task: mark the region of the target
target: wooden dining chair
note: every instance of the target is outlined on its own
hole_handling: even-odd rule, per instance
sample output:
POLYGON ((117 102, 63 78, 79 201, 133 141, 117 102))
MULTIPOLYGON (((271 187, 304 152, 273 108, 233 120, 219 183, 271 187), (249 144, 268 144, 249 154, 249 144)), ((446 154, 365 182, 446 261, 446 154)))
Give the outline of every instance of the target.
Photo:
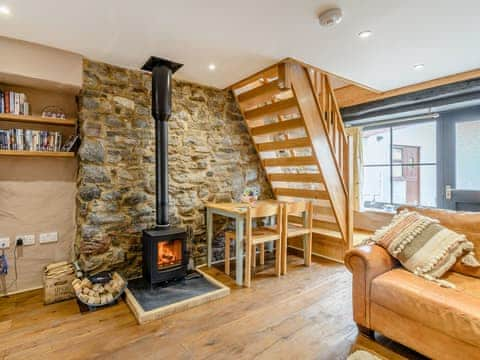
MULTIPOLYGON (((225 231, 225 238, 224 261, 224 272, 228 275, 230 275, 230 270, 231 248, 231 243, 235 241, 236 237, 235 231, 225 231)), ((265 260, 265 243, 261 243, 258 245, 252 245, 252 268, 255 269, 256 267, 256 256, 257 248, 259 248, 259 264, 264 266, 265 260)))
POLYGON ((312 239, 313 217, 313 204, 309 201, 301 201, 299 202, 285 203, 283 212, 282 225, 283 232, 282 233, 282 273, 284 276, 287 272, 287 260, 288 238, 303 236, 304 262, 306 266, 311 266, 312 248, 312 239), (300 224, 289 221, 289 217, 294 215, 302 217, 302 223, 300 224))
MULTIPOLYGON (((256 261, 256 248, 260 247, 261 252, 260 257, 260 262, 264 263, 264 245, 268 242, 273 242, 276 244, 275 249, 275 274, 280 277, 281 271, 281 261, 282 247, 281 243, 282 235, 282 226, 283 204, 275 203, 262 203, 255 206, 247 208, 246 217, 245 235, 244 239, 245 243, 245 286, 250 288, 252 273, 252 266, 256 261), (269 217, 276 217, 276 225, 272 226, 265 226, 253 228, 252 224, 255 219, 269 217)), ((234 231, 227 231, 225 234, 225 273, 230 274, 230 243, 235 239, 236 235, 234 231)), ((242 259, 235 259, 238 261, 242 261, 242 259)))
MULTIPOLYGON (((224 270, 225 274, 230 275, 230 271, 231 267, 230 265, 231 255, 231 243, 235 241, 236 237, 236 231, 225 231, 225 238, 224 261, 224 270)), ((259 264, 264 266, 265 260, 265 243, 261 243, 257 245, 252 245, 252 259, 251 263, 254 270, 256 267, 256 261, 257 247, 259 250, 259 264)))

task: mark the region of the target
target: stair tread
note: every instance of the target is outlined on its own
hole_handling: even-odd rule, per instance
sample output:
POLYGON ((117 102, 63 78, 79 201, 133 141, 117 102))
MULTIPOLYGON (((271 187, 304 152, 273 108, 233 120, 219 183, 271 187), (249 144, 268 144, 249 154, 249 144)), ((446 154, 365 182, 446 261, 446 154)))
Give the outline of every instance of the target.
POLYGON ((269 82, 242 93, 237 96, 238 101, 242 107, 247 108, 253 105, 261 103, 270 100, 275 96, 280 94, 283 90, 279 87, 279 83, 278 79, 273 81, 269 82))
POLYGON ((315 158, 311 156, 300 156, 298 157, 295 156, 291 157, 274 158, 264 159, 263 162, 265 167, 279 166, 279 167, 283 166, 290 167, 302 166, 317 165, 315 158))
POLYGON ((332 215, 326 215, 314 214, 314 220, 322 221, 325 222, 332 223, 336 224, 336 220, 334 216, 332 215))
POLYGON ((272 151, 285 149, 300 148, 310 147, 310 140, 307 136, 302 138, 288 139, 287 140, 279 141, 266 142, 262 143, 257 143, 258 150, 261 152, 266 151, 272 151))
POLYGON ((245 111, 244 113, 246 120, 252 120, 266 116, 283 115, 294 112, 291 110, 296 110, 298 111, 296 98, 292 97, 284 100, 279 101, 263 106, 250 110, 245 111))
POLYGON ((317 173, 278 173, 273 174, 269 174, 268 177, 271 182, 289 182, 310 183, 322 183, 322 178, 321 174, 317 173))
POLYGON ((304 127, 303 118, 297 118, 293 119, 284 121, 250 128, 252 136, 257 136, 273 134, 287 131, 302 128, 304 127))
POLYGON ((266 79, 270 79, 278 77, 278 64, 274 64, 276 65, 271 66, 256 73, 232 85, 231 84, 231 89, 237 91, 235 90, 240 90, 243 88, 259 81, 265 81, 266 79))
POLYGON ((278 196, 297 197, 311 199, 322 199, 320 200, 328 199, 328 194, 326 191, 322 190, 300 189, 290 188, 278 187, 273 189, 274 193, 278 196))

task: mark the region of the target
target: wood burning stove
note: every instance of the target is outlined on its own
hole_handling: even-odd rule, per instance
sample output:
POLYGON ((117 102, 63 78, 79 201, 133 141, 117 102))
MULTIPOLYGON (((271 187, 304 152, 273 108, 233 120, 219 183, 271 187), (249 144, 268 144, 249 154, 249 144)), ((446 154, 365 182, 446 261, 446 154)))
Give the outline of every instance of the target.
POLYGON ((143 248, 143 275, 150 285, 163 282, 180 279, 186 276, 188 267, 187 234, 185 229, 171 227, 169 223, 168 204, 168 120, 171 114, 171 75, 183 65, 155 57, 151 57, 141 69, 152 72, 152 115, 155 120, 156 178, 156 227, 143 232, 142 240, 143 248))
POLYGON ((188 260, 187 243, 187 234, 185 230, 181 228, 171 228, 167 229, 157 229, 145 230, 142 237, 143 251, 143 276, 150 284, 154 284, 174 280, 183 279, 187 274, 188 260))

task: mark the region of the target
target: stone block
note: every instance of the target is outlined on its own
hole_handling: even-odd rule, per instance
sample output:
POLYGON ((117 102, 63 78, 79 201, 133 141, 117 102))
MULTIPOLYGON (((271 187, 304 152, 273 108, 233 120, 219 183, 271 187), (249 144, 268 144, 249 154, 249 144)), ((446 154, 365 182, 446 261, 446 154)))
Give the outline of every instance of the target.
POLYGON ((103 183, 110 182, 111 179, 107 168, 101 166, 85 164, 81 164, 80 171, 80 180, 86 183, 103 183))
POLYGON ((78 191, 80 198, 84 201, 90 201, 94 199, 98 199, 101 195, 101 191, 97 186, 93 185, 80 185, 78 191))
POLYGON ((79 150, 79 155, 82 160, 88 162, 99 163, 103 163, 105 159, 105 150, 103 145, 100 141, 96 140, 89 139, 85 139, 82 143, 79 150))

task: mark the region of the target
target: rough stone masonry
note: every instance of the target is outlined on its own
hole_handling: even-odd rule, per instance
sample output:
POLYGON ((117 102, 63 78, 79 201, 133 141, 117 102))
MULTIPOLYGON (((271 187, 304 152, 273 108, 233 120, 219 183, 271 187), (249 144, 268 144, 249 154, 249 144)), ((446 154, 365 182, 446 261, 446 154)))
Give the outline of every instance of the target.
MULTIPOLYGON (((154 124, 151 115, 151 75, 140 71, 129 70, 102 63, 84 60, 84 85, 80 100, 79 118, 81 139, 77 204, 77 235, 75 245, 75 253, 83 269, 90 272, 106 270, 119 270, 128 278, 141 274, 141 231, 155 224, 155 183, 154 124)), ((238 199, 245 186, 258 186, 263 197, 268 197, 271 192, 241 115, 231 93, 180 81, 174 81, 172 98, 173 104, 173 113, 169 123, 169 178, 170 222, 175 225, 191 225, 195 236, 189 247, 196 265, 206 261, 206 235, 204 209, 205 202, 217 199, 238 199)), ((214 253, 220 257, 223 253, 223 242, 219 237, 214 244, 214 253)))

